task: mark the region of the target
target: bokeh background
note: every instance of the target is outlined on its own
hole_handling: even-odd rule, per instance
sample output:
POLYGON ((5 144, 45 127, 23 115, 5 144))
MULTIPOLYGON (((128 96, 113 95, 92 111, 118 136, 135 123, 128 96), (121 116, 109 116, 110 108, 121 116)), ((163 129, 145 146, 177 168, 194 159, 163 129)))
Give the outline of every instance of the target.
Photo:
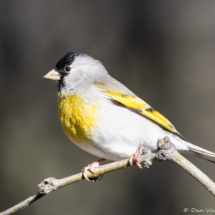
MULTIPOLYGON (((47 72, 53 68, 58 60, 66 53, 73 50, 84 52, 103 62, 110 74, 124 84, 168 118, 184 136, 191 142, 215 152, 215 118, 214 114, 215 102, 215 0, 174 0, 144 1, 128 0, 114 1, 42 0, 21 0, 17 1, 3 0, 0 5, 0 140, 0 212, 23 200, 38 191, 37 184, 47 177, 62 178, 79 172, 85 166, 98 158, 81 150, 72 143, 63 132, 58 117, 56 90, 56 83, 42 78, 47 72)), ((150 169, 129 168, 106 175, 102 181, 91 183, 84 181, 71 185, 47 196, 19 213, 24 215, 55 214, 91 214, 95 215, 124 214, 183 214, 183 208, 197 208, 202 209, 214 207, 214 199, 210 193, 193 178, 177 166, 169 162, 155 162, 150 169)), ((193 157, 188 158, 215 181, 215 164, 193 157)))

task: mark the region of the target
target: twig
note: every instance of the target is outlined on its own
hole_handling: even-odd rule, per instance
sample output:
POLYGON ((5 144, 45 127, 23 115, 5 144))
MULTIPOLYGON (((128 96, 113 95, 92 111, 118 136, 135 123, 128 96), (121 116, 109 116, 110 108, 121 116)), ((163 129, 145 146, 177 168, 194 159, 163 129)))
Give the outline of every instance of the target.
MULTIPOLYGON (((73 183, 83 180, 84 180, 82 173, 80 173, 61 179, 57 179, 50 177, 46 179, 39 184, 39 192, 18 204, 0 213, 0 215, 8 215, 13 214, 19 211, 20 210, 25 208, 37 200, 51 192, 70 184, 73 183)), ((120 169, 125 168, 130 166, 128 159, 127 159, 120 161, 101 166, 97 167, 94 167, 93 170, 96 173, 92 173, 88 172, 87 177, 90 178, 94 178, 99 176, 100 175, 120 169)), ((138 162, 142 162, 146 160, 152 162, 156 155, 150 152, 152 151, 148 150, 147 153, 146 153, 138 158, 138 162)))
MULTIPOLYGON (((168 160, 174 162, 180 166, 195 178, 212 193, 213 196, 215 196, 215 185, 213 181, 209 178, 195 166, 182 156, 178 153, 174 146, 170 141, 170 140, 167 136, 163 139, 158 139, 158 148, 157 152, 153 153, 149 150, 144 151, 145 154, 139 157, 138 160, 140 163, 145 162, 149 163, 156 159, 159 160, 168 160)), ((61 179, 56 179, 51 177, 46 179, 39 184, 40 191, 33 196, 30 197, 22 202, 7 210, 0 213, 0 215, 6 215, 13 214, 26 207, 49 193, 72 183, 84 180, 82 173, 74 175, 61 179)), ((98 167, 96 167, 93 169, 95 173, 88 172, 88 178, 94 178, 100 175, 120 169, 125 168, 130 166, 128 159, 123 160, 98 167)))
POLYGON ((157 147, 158 145, 158 153, 156 154, 156 158, 159 160, 168 160, 173 162, 179 165, 180 166, 190 174, 198 181, 215 197, 215 183, 206 175, 194 165, 186 159, 179 153, 171 142, 168 136, 163 139, 159 139, 158 142, 157 147))

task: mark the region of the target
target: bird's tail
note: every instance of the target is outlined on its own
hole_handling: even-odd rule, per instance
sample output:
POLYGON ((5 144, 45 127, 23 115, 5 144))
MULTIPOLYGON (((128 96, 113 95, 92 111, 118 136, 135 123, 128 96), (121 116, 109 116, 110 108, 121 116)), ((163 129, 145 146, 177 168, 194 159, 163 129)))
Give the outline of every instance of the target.
POLYGON ((190 143, 186 142, 186 144, 188 147, 190 153, 188 153, 201 158, 212 162, 215 163, 215 153, 209 151, 197 146, 190 143))

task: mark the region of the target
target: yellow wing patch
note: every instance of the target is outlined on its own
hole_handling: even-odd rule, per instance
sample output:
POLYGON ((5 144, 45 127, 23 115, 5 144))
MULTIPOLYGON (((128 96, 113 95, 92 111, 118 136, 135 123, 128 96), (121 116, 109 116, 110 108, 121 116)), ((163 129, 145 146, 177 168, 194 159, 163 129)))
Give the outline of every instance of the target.
POLYGON ((110 97, 112 99, 120 103, 133 111, 134 111, 148 118, 164 128, 169 131, 174 133, 178 133, 177 132, 170 122, 162 115, 158 112, 153 109, 148 105, 144 101, 137 97, 128 95, 120 91, 114 91, 105 89, 101 87, 100 87, 104 93, 110 97))
POLYGON ((154 121, 159 124, 163 127, 172 132, 176 132, 175 128, 171 125, 170 121, 168 120, 162 115, 158 112, 152 109, 153 110, 150 110, 146 109, 142 111, 142 115, 143 115, 154 121))

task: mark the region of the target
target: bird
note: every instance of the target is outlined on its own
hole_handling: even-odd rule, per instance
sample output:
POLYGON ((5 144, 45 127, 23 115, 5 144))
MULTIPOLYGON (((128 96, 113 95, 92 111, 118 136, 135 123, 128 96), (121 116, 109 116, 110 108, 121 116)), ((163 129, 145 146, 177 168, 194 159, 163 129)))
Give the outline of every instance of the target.
POLYGON ((157 150, 157 140, 166 136, 170 138, 176 149, 183 154, 190 154, 215 163, 215 153, 206 150, 187 141, 176 129, 171 122, 121 83, 109 75, 106 69, 100 61, 84 53, 75 51, 71 51, 59 60, 54 68, 43 77, 57 81, 58 110, 60 121, 65 132, 71 141, 83 150, 101 159, 90 164, 83 168, 82 173, 84 178, 90 181, 94 181, 87 177, 88 171, 93 172, 93 167, 96 167, 105 160, 109 160, 116 161, 129 158, 129 163, 133 162, 140 168, 144 167, 138 161, 142 148, 147 148, 153 151, 157 150))

